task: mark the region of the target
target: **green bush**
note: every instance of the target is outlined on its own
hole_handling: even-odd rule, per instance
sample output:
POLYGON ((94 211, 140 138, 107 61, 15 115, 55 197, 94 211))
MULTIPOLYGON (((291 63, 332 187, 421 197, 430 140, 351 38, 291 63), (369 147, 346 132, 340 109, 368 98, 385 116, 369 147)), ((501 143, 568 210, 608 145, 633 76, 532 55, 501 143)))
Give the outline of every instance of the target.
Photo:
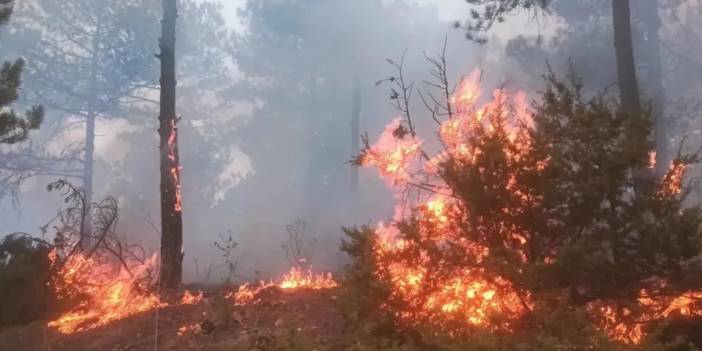
MULTIPOLYGON (((665 315, 637 303, 642 291, 661 304, 671 303, 673 297, 702 288, 700 280, 702 247, 702 207, 687 202, 691 187, 685 180, 685 167, 697 162, 697 155, 679 154, 665 175, 655 176, 649 162, 651 122, 647 112, 633 116, 622 113, 615 100, 604 94, 585 98, 580 80, 573 75, 563 82, 550 73, 540 100, 528 108, 533 123, 518 118, 522 112, 498 94, 475 123, 473 107, 449 110, 448 123, 464 117, 472 130, 448 140, 440 129, 441 157, 435 159, 423 150, 416 152, 417 162, 430 164, 436 170, 407 171, 407 179, 392 178, 393 186, 401 188, 400 194, 417 194, 418 203, 401 204, 411 209, 390 226, 404 243, 383 253, 381 263, 373 245, 388 236, 369 228, 344 229, 348 239, 341 247, 352 258, 345 279, 345 297, 341 303, 352 322, 375 331, 390 330, 394 332, 366 335, 387 337, 426 349, 459 350, 641 350, 688 349, 678 338, 666 345, 657 341, 658 332, 667 325, 665 315), (494 282, 496 277, 509 283, 496 287, 496 294, 510 294, 524 305, 522 314, 505 322, 500 315, 486 317, 495 328, 466 325, 463 312, 442 314, 438 322, 434 311, 418 313, 449 278, 459 276, 463 272, 473 272, 485 282, 494 282), (619 321, 628 321, 627 328, 639 328, 647 335, 636 347, 612 340, 594 315, 598 303, 611 307, 619 321), (421 266, 421 286, 413 297, 392 292, 393 277, 389 270, 390 265, 421 266), (448 199, 437 216, 425 202, 439 192, 448 199), (476 152, 460 153, 453 143, 465 145, 476 152), (392 318, 399 314, 411 316, 412 323, 392 318)), ((382 176, 388 171, 382 153, 389 152, 366 143, 356 164, 377 166, 382 176)), ((415 133, 407 116, 391 135, 405 149, 393 154, 411 155, 415 133)))
POLYGON ((48 258, 49 246, 26 235, 18 234, 5 236, 0 242, 0 327, 4 327, 31 322, 44 317, 51 294, 48 284, 50 271, 50 266, 48 258))

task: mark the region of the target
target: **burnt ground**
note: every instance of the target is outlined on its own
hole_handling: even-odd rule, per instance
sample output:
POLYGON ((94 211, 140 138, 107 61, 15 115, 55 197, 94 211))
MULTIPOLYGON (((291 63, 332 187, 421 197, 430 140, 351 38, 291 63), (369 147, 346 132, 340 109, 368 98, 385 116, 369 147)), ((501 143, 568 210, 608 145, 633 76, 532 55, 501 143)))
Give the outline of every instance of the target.
MULTIPOLYGON (((344 322, 337 307, 335 290, 311 290, 283 291, 277 288, 266 293, 258 304, 243 306, 235 306, 232 300, 224 299, 225 291, 206 291, 204 299, 199 304, 168 307, 158 310, 158 350, 220 350, 225 351, 284 349, 294 344, 299 349, 308 350, 300 344, 331 346, 340 341, 344 331, 344 322), (178 329, 187 324, 194 329, 182 336, 178 336, 178 329)), ((93 351, 128 351, 155 350, 156 328, 156 310, 115 322, 107 326, 70 335, 63 335, 46 326, 46 321, 0 330, 0 351, 93 351)))

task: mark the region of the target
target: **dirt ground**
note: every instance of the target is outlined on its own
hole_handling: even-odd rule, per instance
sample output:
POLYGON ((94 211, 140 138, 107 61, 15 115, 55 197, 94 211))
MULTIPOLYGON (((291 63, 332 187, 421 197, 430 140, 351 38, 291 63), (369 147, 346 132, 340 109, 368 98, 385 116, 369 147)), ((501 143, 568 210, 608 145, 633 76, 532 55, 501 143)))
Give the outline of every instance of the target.
POLYGON ((70 335, 64 335, 46 326, 46 321, 0 330, 0 351, 83 351, 200 350, 204 351, 215 350, 229 351, 278 349, 281 345, 294 339, 313 344, 332 345, 343 336, 344 323, 337 308, 335 290, 312 290, 284 291, 276 288, 265 293, 260 302, 254 305, 235 306, 232 300, 225 298, 225 291, 206 291, 203 300, 195 305, 182 305, 163 308, 158 311, 152 311, 115 322, 107 326, 70 335))

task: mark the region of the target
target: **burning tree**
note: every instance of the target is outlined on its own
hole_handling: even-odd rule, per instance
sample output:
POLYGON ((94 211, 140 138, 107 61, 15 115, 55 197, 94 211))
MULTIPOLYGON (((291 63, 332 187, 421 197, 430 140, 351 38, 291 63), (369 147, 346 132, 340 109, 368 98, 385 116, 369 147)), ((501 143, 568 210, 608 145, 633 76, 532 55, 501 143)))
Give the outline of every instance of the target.
POLYGON ((162 233, 161 246, 161 282, 164 287, 173 288, 177 287, 181 281, 183 252, 182 254, 182 225, 180 175, 180 163, 178 149, 178 138, 176 108, 175 38, 178 0, 163 0, 162 36, 160 42, 161 53, 158 57, 161 61, 161 85, 159 127, 160 144, 161 202, 161 229, 162 233))
MULTIPOLYGON (((549 324, 545 320, 562 311, 573 317, 582 312, 594 327, 613 339, 627 343, 641 343, 656 323, 674 315, 699 315, 700 284, 693 277, 700 272, 702 207, 685 203, 691 189, 685 173, 698 156, 679 153, 662 179, 646 178, 643 184, 632 175, 638 170, 655 167, 654 147, 646 138, 652 129, 648 113, 633 115, 622 112, 615 100, 604 94, 584 97, 581 81, 573 74, 564 83, 551 72, 544 77, 546 85, 539 100, 529 104, 524 93, 509 94, 505 89, 495 90, 487 103, 480 105, 480 71, 462 80, 455 90, 449 91, 443 55, 431 60, 438 83, 431 83, 446 99, 421 94, 438 125, 438 141, 421 140, 410 117, 408 101, 399 100, 402 116, 390 122, 374 145, 367 140, 355 164, 376 169, 398 199, 392 223, 380 223, 376 229, 345 229, 351 240, 341 247, 355 259, 349 276, 351 284, 363 284, 379 296, 376 305, 391 315, 395 323, 408 327, 432 327, 454 336, 481 332, 496 333, 544 330, 549 324)), ((404 83, 400 64, 399 75, 388 80, 398 85, 396 98, 413 85, 404 83)), ((580 339, 559 335, 573 344, 594 345, 598 332, 580 339)))

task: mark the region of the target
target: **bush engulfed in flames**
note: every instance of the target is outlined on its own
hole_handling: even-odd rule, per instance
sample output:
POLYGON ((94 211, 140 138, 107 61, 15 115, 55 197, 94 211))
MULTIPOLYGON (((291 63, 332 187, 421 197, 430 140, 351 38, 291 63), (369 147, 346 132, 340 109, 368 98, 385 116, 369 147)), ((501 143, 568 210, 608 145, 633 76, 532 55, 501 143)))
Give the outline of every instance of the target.
MULTIPOLYGON (((151 281, 149 272, 156 272, 156 264, 158 260, 156 255, 142 264, 134 267, 128 271, 124 268, 115 270, 115 265, 106 262, 102 262, 97 258, 89 258, 79 253, 73 254, 58 267, 57 262, 57 255, 55 250, 50 253, 50 261, 57 271, 55 277, 51 283, 59 300, 74 302, 74 307, 47 324, 62 334, 73 334, 101 327, 137 314, 144 313, 155 309, 179 305, 198 305, 203 299, 203 292, 193 293, 185 290, 180 300, 170 303, 162 300, 157 293, 149 289, 151 281)), ((257 285, 244 284, 235 292, 229 294, 237 305, 256 303, 256 294, 266 288, 275 287, 282 289, 324 289, 333 288, 338 285, 330 273, 317 274, 294 267, 279 280, 257 285)))
MULTIPOLYGON (((408 131, 402 118, 395 119, 387 125, 375 144, 366 146, 357 159, 359 165, 375 168, 395 195, 397 203, 392 224, 378 224, 373 241, 377 277, 391 286, 390 298, 384 306, 402 322, 412 325, 435 325, 455 335, 475 329, 509 331, 538 304, 536 294, 513 283, 525 274, 523 269, 527 264, 554 265, 557 252, 535 257, 532 252, 533 233, 520 227, 520 220, 539 213, 544 198, 538 184, 541 176, 549 167, 551 156, 537 147, 535 122, 525 95, 520 92, 511 97, 503 90, 494 91, 492 99, 482 107, 478 106, 480 73, 476 71, 461 82, 449 102, 448 118, 440 124, 438 150, 433 156, 426 152, 424 142, 408 131), (498 206, 492 213, 475 202, 498 206), (461 191, 474 194, 469 199, 461 191), (499 180, 490 183, 489 177, 499 180)), ((702 297, 702 292, 692 292, 667 298, 651 297, 646 290, 641 290, 635 319, 632 311, 599 301, 589 301, 586 308, 596 326, 613 338, 628 343, 639 343, 645 336, 644 324, 675 314, 702 315, 702 309, 694 309, 695 300, 702 297)), ((657 185, 660 197, 675 197, 681 192, 687 164, 677 161, 657 185)))

